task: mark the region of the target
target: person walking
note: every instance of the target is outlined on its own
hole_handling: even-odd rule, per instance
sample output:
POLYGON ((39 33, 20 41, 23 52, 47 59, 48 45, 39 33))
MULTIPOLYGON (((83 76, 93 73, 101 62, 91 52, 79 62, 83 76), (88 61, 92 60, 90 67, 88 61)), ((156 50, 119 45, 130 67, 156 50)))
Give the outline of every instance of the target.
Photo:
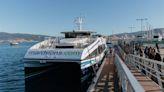
MULTIPOLYGON (((154 60, 161 61, 161 55, 157 52, 155 56, 154 60)), ((158 68, 158 69, 161 73, 161 65, 157 64, 158 68)))
POLYGON ((155 54, 156 54, 155 48, 151 48, 150 50, 149 59, 154 59, 155 58, 155 54))
POLYGON ((144 50, 145 58, 148 58, 148 47, 146 46, 144 50))
POLYGON ((140 54, 140 57, 143 57, 143 50, 141 46, 139 50, 140 54))
POLYGON ((158 52, 160 52, 159 48, 158 43, 156 43, 156 47, 158 52))

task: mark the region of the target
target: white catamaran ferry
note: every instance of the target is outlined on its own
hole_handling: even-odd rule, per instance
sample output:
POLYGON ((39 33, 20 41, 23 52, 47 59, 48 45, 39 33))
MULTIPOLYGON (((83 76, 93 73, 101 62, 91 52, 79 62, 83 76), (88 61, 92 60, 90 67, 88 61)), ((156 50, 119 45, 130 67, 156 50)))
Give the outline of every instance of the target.
POLYGON ((26 53, 24 57, 25 69, 25 73, 30 73, 35 72, 42 68, 51 66, 52 64, 64 62, 75 62, 79 64, 80 64, 82 73, 82 76, 85 76, 87 72, 90 72, 87 69, 95 67, 100 64, 107 50, 106 39, 100 36, 92 35, 96 32, 86 31, 88 30, 82 30, 82 19, 83 18, 79 17, 76 19, 76 23, 79 29, 68 32, 60 32, 62 33, 66 36, 62 38, 50 39, 48 39, 39 43, 38 43, 30 48, 26 53))

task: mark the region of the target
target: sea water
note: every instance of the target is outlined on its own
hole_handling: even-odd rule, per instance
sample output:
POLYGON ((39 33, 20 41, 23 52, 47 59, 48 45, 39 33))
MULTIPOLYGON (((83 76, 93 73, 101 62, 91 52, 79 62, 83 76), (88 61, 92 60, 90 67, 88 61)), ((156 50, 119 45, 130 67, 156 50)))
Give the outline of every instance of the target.
POLYGON ((29 48, 37 42, 27 42, 25 43, 19 43, 19 44, 14 46, 10 46, 10 44, 4 43, 0 43, 0 92, 24 92, 25 90, 24 71, 24 65, 22 60, 25 54, 28 49, 29 48))

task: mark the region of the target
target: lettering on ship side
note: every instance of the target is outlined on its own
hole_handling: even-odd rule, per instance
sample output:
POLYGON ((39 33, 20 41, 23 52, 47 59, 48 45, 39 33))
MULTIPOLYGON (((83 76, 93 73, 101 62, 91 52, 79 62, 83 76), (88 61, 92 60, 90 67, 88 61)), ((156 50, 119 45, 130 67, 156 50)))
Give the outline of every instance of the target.
MULTIPOLYGON (((43 55, 49 56, 56 56, 57 54, 57 56, 61 55, 68 56, 75 56, 73 55, 80 56, 81 54, 81 52, 75 51, 64 51, 66 52, 58 51, 31 51, 27 54, 30 55, 38 55, 45 56, 43 55)), ((54 57, 54 58, 55 58, 56 57, 54 57)))

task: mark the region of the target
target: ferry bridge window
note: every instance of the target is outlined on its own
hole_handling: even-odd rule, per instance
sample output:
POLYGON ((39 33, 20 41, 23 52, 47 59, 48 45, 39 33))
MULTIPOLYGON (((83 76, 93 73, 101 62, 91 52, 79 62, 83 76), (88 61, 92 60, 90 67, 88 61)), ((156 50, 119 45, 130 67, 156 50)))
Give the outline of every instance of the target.
POLYGON ((75 38, 77 36, 74 34, 66 33, 65 36, 65 38, 75 38))

